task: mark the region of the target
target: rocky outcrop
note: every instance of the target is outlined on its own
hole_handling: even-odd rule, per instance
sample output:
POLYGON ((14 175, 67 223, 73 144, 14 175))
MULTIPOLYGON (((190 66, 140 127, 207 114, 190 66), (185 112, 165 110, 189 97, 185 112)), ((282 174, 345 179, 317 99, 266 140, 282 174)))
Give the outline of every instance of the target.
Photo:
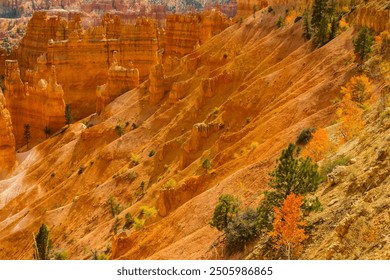
POLYGON ((96 92, 96 112, 99 113, 103 110, 106 105, 122 94, 138 86, 139 84, 139 73, 138 69, 131 66, 127 68, 120 66, 115 58, 117 55, 114 55, 114 61, 109 69, 107 83, 101 86, 98 86, 96 92))
POLYGON ((2 91, 0 87, 0 168, 0 178, 3 178, 7 173, 13 166, 15 162, 15 140, 13 132, 11 117, 7 108, 6 107, 6 102, 2 91))
POLYGON ((161 64, 156 64, 150 69, 149 82, 150 82, 149 89, 150 94, 149 101, 150 104, 153 105, 157 104, 163 97, 164 95, 164 72, 163 65, 161 64))
POLYGON ((30 127, 31 141, 44 138, 46 136, 45 131, 45 127, 52 132, 64 126, 64 113, 65 109, 64 94, 62 87, 57 84, 56 71, 55 66, 48 66, 45 54, 37 59, 38 66, 35 71, 30 70, 26 71, 24 84, 20 77, 20 73, 17 60, 6 60, 5 85, 5 95, 12 120, 14 132, 16 140, 16 146, 19 147, 24 144, 24 125, 29 123, 30 127))

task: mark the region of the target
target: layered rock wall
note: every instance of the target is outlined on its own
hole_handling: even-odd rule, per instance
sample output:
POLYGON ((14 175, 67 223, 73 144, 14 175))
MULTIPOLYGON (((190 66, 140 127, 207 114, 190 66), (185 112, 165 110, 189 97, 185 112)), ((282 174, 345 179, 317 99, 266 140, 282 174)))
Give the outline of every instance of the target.
POLYGON ((230 22, 225 15, 220 12, 215 10, 207 11, 200 14, 194 15, 167 15, 166 28, 165 38, 161 41, 165 42, 165 48, 164 57, 166 58, 170 56, 175 57, 181 57, 194 50, 197 45, 202 44, 213 36, 219 33, 227 27, 229 26, 230 22))
POLYGON ((57 83, 55 66, 49 66, 47 65, 45 56, 41 56, 38 60, 38 66, 34 71, 30 70, 26 71, 24 84, 20 77, 20 73, 17 60, 6 60, 5 85, 5 95, 12 121, 14 134, 16 141, 16 146, 19 147, 25 144, 24 135, 24 124, 30 124, 30 142, 46 137, 45 129, 54 132, 63 126, 65 122, 64 116, 65 106, 63 89, 57 83))

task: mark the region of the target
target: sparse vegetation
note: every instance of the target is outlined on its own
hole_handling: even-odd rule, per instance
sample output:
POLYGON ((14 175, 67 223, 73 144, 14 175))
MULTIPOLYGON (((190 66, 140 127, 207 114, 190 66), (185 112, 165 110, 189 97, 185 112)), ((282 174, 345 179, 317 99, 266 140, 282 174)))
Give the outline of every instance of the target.
POLYGON ((209 159, 207 157, 202 163, 202 168, 206 170, 207 172, 211 167, 211 163, 209 159))
POLYGON ((268 13, 274 12, 273 11, 273 7, 272 6, 268 6, 268 10, 267 8, 268 13))
POLYGON ((84 171, 86 168, 84 165, 82 165, 79 167, 78 174, 79 175, 81 175, 84 171))
POLYGON ((136 172, 132 171, 130 171, 127 177, 128 177, 129 180, 132 181, 137 178, 138 174, 136 172))
POLYGON ((357 37, 353 42, 354 47, 354 51, 359 57, 360 64, 361 63, 363 63, 368 54, 372 51, 372 46, 374 42, 374 38, 371 34, 370 30, 366 27, 363 27, 359 32, 357 37))
POLYGON ((67 260, 68 258, 68 254, 66 250, 64 249, 62 250, 60 250, 54 253, 54 259, 57 260, 67 260))
POLYGON ((123 209, 122 207, 113 196, 110 196, 107 202, 110 208, 111 213, 113 217, 114 217, 119 214, 120 214, 123 209))
POLYGON ((244 249, 246 245, 250 242, 255 240, 259 235, 258 223, 257 218, 257 212, 251 208, 247 208, 244 212, 239 214, 232 219, 225 228, 225 233, 227 244, 227 249, 230 251, 240 250, 244 249))
POLYGON ((30 131, 30 125, 28 124, 24 124, 24 137, 26 144, 28 150, 29 148, 29 144, 31 136, 30 131))
POLYGON ((306 128, 301 131, 296 140, 296 144, 299 145, 304 145, 308 143, 312 139, 313 133, 316 129, 314 128, 306 128))
POLYGON ((113 226, 113 231, 115 235, 116 233, 117 235, 118 231, 121 221, 121 219, 117 217, 116 218, 113 226))
POLYGON ((327 175, 331 173, 334 169, 335 167, 340 166, 345 166, 349 165, 350 159, 350 157, 340 156, 339 156, 335 158, 336 159, 325 161, 322 165, 320 171, 321 176, 322 180, 325 180, 327 175))
POLYGON ((49 127, 47 126, 45 126, 44 131, 44 133, 47 139, 51 134, 51 131, 49 127))
POLYGON ((34 259, 37 260, 49 260, 52 247, 52 242, 50 239, 50 232, 48 228, 45 224, 42 224, 37 235, 35 236, 34 237, 34 259))
POLYGON ((155 154, 155 150, 152 149, 149 153, 148 155, 149 157, 153 157, 155 154))
POLYGON ((72 122, 73 118, 72 112, 70 104, 66 104, 65 109, 65 124, 68 125, 72 122))
POLYGON ((127 214, 126 212, 125 219, 125 223, 123 227, 123 231, 124 230, 130 229, 133 226, 134 222, 134 218, 132 216, 130 212, 128 212, 127 214))
POLYGON ((117 124, 115 127, 115 130, 117 134, 119 137, 123 135, 124 135, 124 128, 121 124, 117 124))
POLYGON ((144 224, 145 224, 145 220, 143 219, 138 219, 136 216, 134 219, 134 227, 138 230, 142 228, 143 228, 144 224))
POLYGON ((284 18, 280 16, 278 19, 277 23, 276 21, 276 25, 279 29, 280 28, 284 26, 284 18))
POLYGON ((140 213, 142 217, 146 219, 154 217, 157 215, 157 211, 154 207, 142 206, 141 206, 139 210, 140 210, 140 213))
POLYGON ((215 208, 214 213, 212 219, 209 223, 211 227, 214 227, 220 231, 223 231, 237 214, 239 210, 239 202, 237 198, 231 195, 224 195, 224 194, 219 197, 219 200, 215 208))
POLYGON ((164 188, 167 189, 172 189, 176 187, 177 183, 175 179, 172 178, 170 179, 165 183, 164 188))
POLYGON ((132 153, 131 156, 131 162, 133 166, 135 166, 139 164, 140 162, 140 157, 135 154, 132 153))

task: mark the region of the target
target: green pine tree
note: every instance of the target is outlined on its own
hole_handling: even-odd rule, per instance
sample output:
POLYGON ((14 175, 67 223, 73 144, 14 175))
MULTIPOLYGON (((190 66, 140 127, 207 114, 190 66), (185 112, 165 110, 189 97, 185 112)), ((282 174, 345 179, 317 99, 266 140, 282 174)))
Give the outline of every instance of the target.
POLYGON ((317 164, 313 163, 310 157, 305 158, 299 157, 300 148, 290 143, 287 148, 283 150, 280 158, 276 161, 277 165, 273 171, 269 174, 271 178, 268 183, 272 190, 266 191, 264 199, 257 209, 259 229, 272 229, 272 222, 274 218, 274 207, 280 207, 287 196, 291 193, 304 195, 309 193, 313 193, 317 189, 321 179, 317 164))
POLYGON ((72 112, 70 105, 71 104, 66 104, 65 111, 65 124, 68 125, 70 124, 73 119, 72 112))
POLYGON ((30 136, 31 138, 30 131, 30 125, 28 124, 24 124, 24 138, 27 146, 27 150, 29 148, 30 136))
POLYGON ((359 32, 357 37, 353 42, 354 48, 354 52, 359 55, 360 64, 361 63, 363 63, 366 57, 372 50, 371 48, 374 42, 374 39, 370 31, 367 27, 363 27, 359 32))
POLYGON ((211 227, 215 227, 216 228, 220 231, 224 230, 228 225, 231 220, 232 220, 234 216, 236 216, 239 210, 239 202, 237 198, 231 195, 224 195, 224 194, 219 197, 219 200, 215 208, 213 216, 212 221, 209 223, 211 227))
POLYGON ((303 26, 302 24, 303 30, 303 35, 304 39, 309 40, 311 39, 311 35, 310 24, 309 14, 307 9, 305 9, 305 11, 303 15, 303 26))
POLYGON ((34 237, 34 259, 39 260, 48 260, 52 245, 51 243, 52 243, 49 237, 49 230, 45 224, 42 224, 36 237, 34 237))

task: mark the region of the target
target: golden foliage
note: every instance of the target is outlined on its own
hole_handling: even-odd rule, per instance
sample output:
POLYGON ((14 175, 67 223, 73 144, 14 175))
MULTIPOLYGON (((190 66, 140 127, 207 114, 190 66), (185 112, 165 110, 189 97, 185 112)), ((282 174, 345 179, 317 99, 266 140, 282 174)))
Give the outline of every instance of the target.
POLYGON ((339 20, 339 26, 342 31, 344 31, 348 29, 349 28, 349 24, 346 22, 344 18, 341 18, 340 22, 339 20))
POLYGON ((314 161, 318 161, 325 157, 331 150, 332 152, 332 145, 328 134, 326 130, 322 128, 319 128, 314 134, 313 132, 312 138, 308 144, 307 144, 301 154, 305 157, 310 156, 314 161))
POLYGON ((346 141, 350 139, 358 133, 364 127, 365 123, 362 119, 363 109, 360 108, 356 102, 352 101, 351 94, 347 92, 344 96, 336 113, 339 118, 338 121, 341 125, 340 129, 341 139, 346 141))
POLYGON ((287 258, 290 259, 297 256, 301 253, 301 243, 308 237, 305 233, 304 228, 306 226, 306 222, 302 220, 301 215, 301 208, 300 208, 303 203, 303 197, 300 195, 295 195, 294 193, 290 193, 285 199, 281 208, 274 208, 275 213, 275 217, 273 223, 273 231, 268 234, 272 239, 274 244, 274 248, 279 250, 284 249, 286 253, 287 258))
POLYGON ((352 100, 361 104, 362 104, 371 97, 372 93, 372 87, 370 79, 364 74, 361 75, 352 77, 348 83, 347 82, 346 87, 342 87, 341 92, 344 95, 348 93, 351 95, 352 100))

